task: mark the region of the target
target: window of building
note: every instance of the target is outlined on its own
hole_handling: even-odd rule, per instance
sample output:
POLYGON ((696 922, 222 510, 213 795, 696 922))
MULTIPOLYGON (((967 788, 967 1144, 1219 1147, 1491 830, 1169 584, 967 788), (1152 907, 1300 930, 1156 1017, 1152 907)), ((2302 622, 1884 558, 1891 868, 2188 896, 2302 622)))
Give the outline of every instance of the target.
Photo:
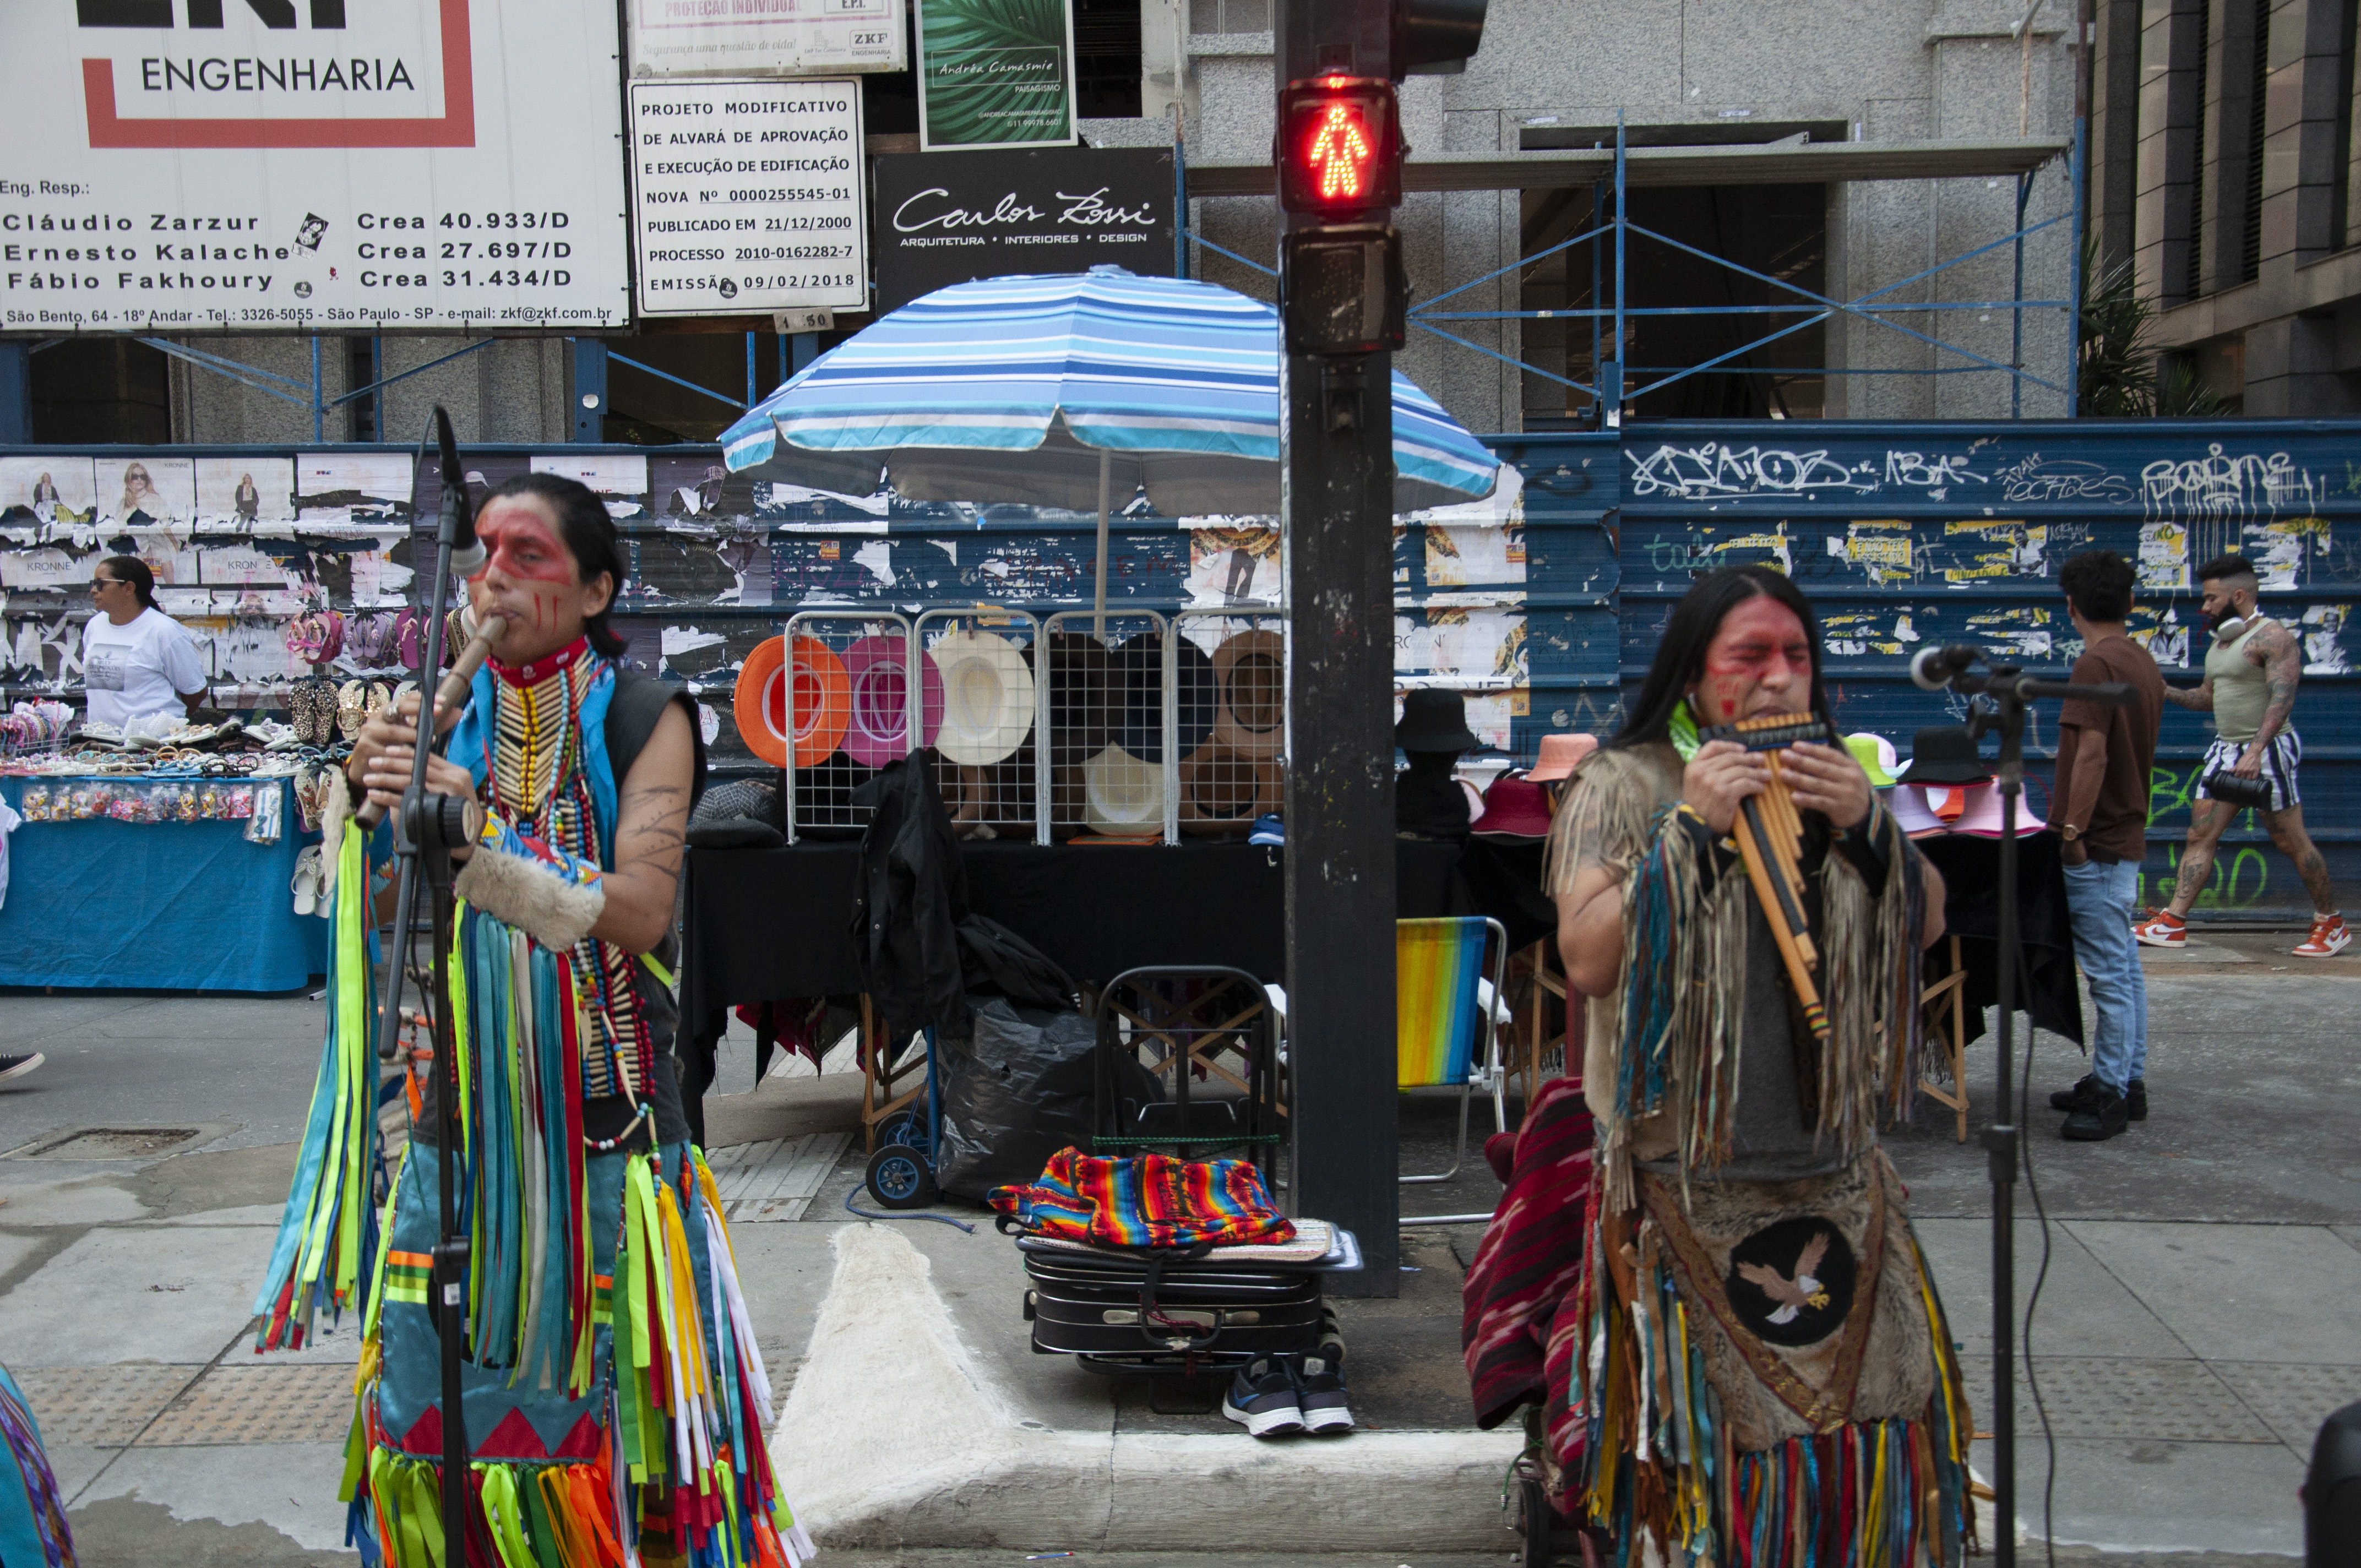
POLYGON ((1074 0, 1073 24, 1078 113, 1081 117, 1138 117, 1141 113, 1141 0, 1074 0))
POLYGON ((2361 243, 2361 164, 2356 164, 2354 135, 2356 113, 2356 90, 2361 90, 2361 81, 2356 81, 2356 50, 2361 50, 2361 0, 2343 0, 2336 111, 2335 154, 2333 167, 2337 172, 2331 191, 2332 207, 2330 232, 2336 248, 2346 248, 2361 243))
POLYGON ((2191 141, 2191 178, 2187 190, 2185 297, 2193 299, 2204 292, 2205 174, 2207 156, 2205 131, 2212 71, 2212 0, 2199 0, 2191 20, 2195 29, 2194 120, 2182 133, 2191 141))
POLYGON ((67 444, 165 444, 171 440, 167 356, 132 338, 91 336, 56 342, 30 356, 31 438, 36 443, 67 444))
POLYGON ((2258 274, 2261 247, 2261 225, 2271 5, 2268 0, 2249 0, 2251 17, 2251 61, 2247 111, 2244 126, 2244 159, 2243 223, 2237 281, 2252 281, 2258 274))
POLYGON ((1189 0, 1189 24, 1191 32, 1202 34, 1255 33, 1270 31, 1273 27, 1271 0, 1189 0))

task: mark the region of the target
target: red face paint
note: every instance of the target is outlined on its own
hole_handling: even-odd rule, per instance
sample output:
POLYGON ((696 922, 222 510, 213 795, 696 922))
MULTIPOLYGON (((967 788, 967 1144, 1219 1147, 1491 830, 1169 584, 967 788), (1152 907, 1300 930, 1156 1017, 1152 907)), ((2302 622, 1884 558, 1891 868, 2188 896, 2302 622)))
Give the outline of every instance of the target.
POLYGON ((477 533, 488 551, 486 565, 470 582, 478 614, 502 614, 536 642, 565 626, 563 607, 579 587, 576 563, 559 534, 547 505, 535 498, 502 496, 487 506, 477 523, 477 533))
POLYGON ((1811 648, 1801 620, 1792 610, 1768 596, 1757 596, 1740 604, 1724 617, 1706 652, 1704 677, 1696 695, 1725 722, 1765 713, 1805 712, 1810 703, 1811 648))

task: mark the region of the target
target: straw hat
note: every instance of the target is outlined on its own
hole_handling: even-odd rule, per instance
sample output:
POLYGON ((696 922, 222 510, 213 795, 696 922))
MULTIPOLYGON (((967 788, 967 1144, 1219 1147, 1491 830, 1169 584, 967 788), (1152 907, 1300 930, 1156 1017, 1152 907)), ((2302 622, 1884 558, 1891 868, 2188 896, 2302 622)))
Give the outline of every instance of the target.
POLYGON ((1212 658, 1219 704, 1211 736, 1214 744, 1246 757, 1274 758, 1280 752, 1284 730, 1285 655, 1283 640, 1276 630, 1256 630, 1233 635, 1217 648, 1212 658))
MULTIPOLYGON (((1163 653, 1162 634, 1143 631, 1124 641, 1112 654, 1110 677, 1123 705, 1113 741, 1143 762, 1162 762, 1163 653)), ((1218 711, 1218 686, 1212 660, 1189 637, 1181 636, 1175 641, 1175 708, 1178 748, 1183 757, 1197 749, 1210 735, 1218 711)))
POLYGON ((1244 755, 1215 741, 1201 748, 1181 762, 1178 815, 1183 830, 1194 833, 1221 833, 1250 825, 1257 817, 1283 809, 1284 778, 1275 759, 1244 755))
POLYGON ((1022 652, 1005 638, 989 631, 957 631, 943 638, 930 652, 940 674, 944 696, 942 722, 935 742, 946 759, 963 765, 984 765, 1003 761, 1020 747, 1034 728, 1034 678, 1022 652))
POLYGON ((774 766, 788 767, 792 734, 794 766, 812 767, 834 752, 842 739, 849 716, 849 681, 843 664, 817 638, 796 637, 791 665, 784 637, 771 638, 759 644, 741 667, 733 693, 734 721, 741 736, 753 753, 774 766), (789 706, 792 696, 794 713, 791 726, 789 706))
MULTIPOLYGON (((863 766, 879 767, 907 753, 907 670, 905 639, 898 635, 873 635, 861 638, 847 650, 843 661, 850 685, 849 718, 842 743, 846 752, 863 766)), ((934 742, 940 725, 943 708, 942 680, 935 659, 922 651, 921 746, 934 742)))
POLYGON ((1085 825, 1095 832, 1122 835, 1161 828, 1166 808, 1162 766, 1144 761, 1119 746, 1107 746, 1082 765, 1085 825))
POLYGON ((1538 764, 1523 776, 1537 784, 1561 781, 1571 776, 1582 760, 1599 747, 1598 736, 1587 733, 1572 734, 1555 733, 1543 736, 1541 740, 1538 764))

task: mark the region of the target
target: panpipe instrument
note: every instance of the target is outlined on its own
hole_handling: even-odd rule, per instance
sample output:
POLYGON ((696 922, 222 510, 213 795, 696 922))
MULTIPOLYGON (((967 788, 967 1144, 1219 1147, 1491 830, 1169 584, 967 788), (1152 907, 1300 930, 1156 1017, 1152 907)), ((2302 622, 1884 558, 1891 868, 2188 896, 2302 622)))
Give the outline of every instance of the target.
POLYGON ((1800 741, 1839 746, 1833 726, 1816 714, 1766 716, 1699 730, 1699 741, 1732 740, 1751 751, 1766 753, 1771 780, 1763 793, 1744 799, 1731 827, 1752 888, 1780 951, 1806 1025, 1817 1040, 1826 1041, 1830 1028, 1817 986, 1819 959, 1806 914, 1800 862, 1803 825, 1780 762, 1779 752, 1800 741))
MULTIPOLYGON (((471 608, 464 606, 451 613, 449 627, 462 643, 457 658, 434 689, 432 715, 422 714, 417 731, 430 742, 443 714, 455 711, 467 701, 475 674, 508 627, 500 616, 490 616, 477 623, 471 608)), ((354 816, 363 828, 374 828, 387 810, 374 802, 365 801, 354 816)))

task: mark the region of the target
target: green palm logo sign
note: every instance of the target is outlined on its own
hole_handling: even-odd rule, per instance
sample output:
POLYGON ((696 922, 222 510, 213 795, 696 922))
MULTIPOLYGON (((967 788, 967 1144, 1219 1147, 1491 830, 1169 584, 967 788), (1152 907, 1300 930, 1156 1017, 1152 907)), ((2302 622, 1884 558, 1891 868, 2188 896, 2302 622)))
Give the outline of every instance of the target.
POLYGON ((1068 145, 1074 142, 1071 16, 1066 0, 920 0, 922 145, 925 148, 1068 145))

